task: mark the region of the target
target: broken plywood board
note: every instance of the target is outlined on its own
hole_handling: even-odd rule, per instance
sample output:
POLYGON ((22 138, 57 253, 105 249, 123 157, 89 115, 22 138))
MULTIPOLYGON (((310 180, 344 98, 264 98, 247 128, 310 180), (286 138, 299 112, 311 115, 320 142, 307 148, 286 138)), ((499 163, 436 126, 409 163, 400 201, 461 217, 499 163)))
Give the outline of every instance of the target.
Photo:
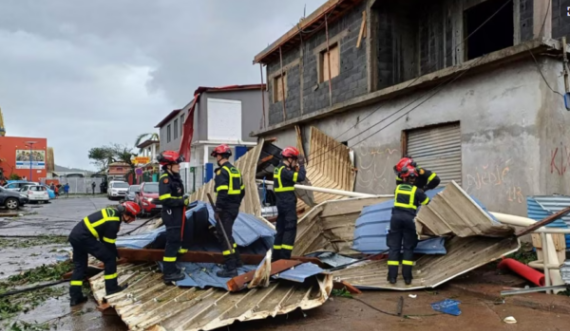
MULTIPOLYGON (((256 288, 236 293, 231 293, 224 290, 214 289, 182 288, 174 286, 166 286, 161 279, 162 275, 148 265, 130 265, 119 267, 119 284, 128 282, 129 286, 125 291, 106 297, 108 304, 113 307, 130 330, 175 330, 184 331, 211 330, 232 324, 237 321, 245 321, 263 319, 272 316, 286 314, 297 309, 307 310, 321 306, 330 296, 333 286, 331 275, 318 275, 301 284, 284 281, 273 282, 268 287, 256 288)), ((104 279, 102 274, 89 279, 96 301, 102 304, 104 296, 104 279)))
MULTIPOLYGON (((348 191, 353 191, 355 181, 356 173, 350 158, 350 149, 346 146, 320 131, 315 127, 311 127, 310 136, 310 146, 308 158, 308 162, 306 167, 307 177, 313 185, 318 187, 348 191)), ((314 192, 314 203, 319 204, 325 201, 340 199, 345 197, 336 195, 318 192, 314 192)), ((299 201, 297 208, 305 207, 307 211, 309 208, 303 201, 299 201)), ((302 143, 298 141, 298 145, 302 143)))
POLYGON ((453 235, 461 237, 482 236, 501 238, 509 236, 514 234, 514 229, 506 225, 503 225, 493 220, 491 215, 483 210, 455 181, 451 181, 442 192, 438 193, 427 206, 422 206, 415 220, 416 226, 416 230, 419 235, 442 236, 453 235))

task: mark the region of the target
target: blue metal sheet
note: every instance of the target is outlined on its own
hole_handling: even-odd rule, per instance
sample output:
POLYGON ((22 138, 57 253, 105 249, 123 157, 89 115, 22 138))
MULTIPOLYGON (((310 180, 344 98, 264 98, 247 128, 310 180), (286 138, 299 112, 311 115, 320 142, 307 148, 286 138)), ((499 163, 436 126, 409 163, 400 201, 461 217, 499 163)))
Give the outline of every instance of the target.
POLYGON ((322 262, 334 268, 339 266, 348 264, 359 260, 353 258, 344 256, 334 252, 330 252, 315 252, 305 255, 308 257, 313 257, 317 258, 322 262))
MULTIPOLYGON (((393 199, 374 205, 365 207, 356 221, 354 235, 354 240, 352 248, 357 251, 368 254, 375 254, 387 250, 386 238, 389 228, 392 208, 394 203, 393 199)), ((421 254, 426 254, 435 255, 446 254, 445 243, 444 238, 431 238, 431 239, 420 241, 414 252, 421 254)), ((494 222, 499 223, 476 198, 471 197, 487 214, 494 222)), ((426 193, 430 199, 443 190, 443 188, 436 188, 438 189, 427 191, 426 193)))
MULTIPOLYGON (((226 283, 231 278, 224 278, 216 276, 216 273, 222 269, 222 267, 213 263, 178 263, 178 267, 184 268, 184 272, 187 277, 183 280, 176 282, 176 285, 180 287, 200 287, 198 288, 213 287, 227 289, 226 283)), ((256 266, 244 266, 238 269, 239 275, 256 269, 256 266)))
MULTIPOLYGON (((570 206, 570 197, 564 196, 535 196, 531 197, 527 197, 527 217, 537 221, 539 221, 549 216, 558 211, 570 206)), ((570 217, 568 215, 555 221, 546 227, 567 228, 570 226, 570 217)), ((566 234, 565 237, 567 251, 570 250, 570 234, 566 234)))
POLYGON ((278 279, 282 279, 302 283, 308 278, 315 275, 323 273, 324 270, 312 263, 308 262, 308 263, 301 264, 292 268, 275 275, 271 278, 278 279))

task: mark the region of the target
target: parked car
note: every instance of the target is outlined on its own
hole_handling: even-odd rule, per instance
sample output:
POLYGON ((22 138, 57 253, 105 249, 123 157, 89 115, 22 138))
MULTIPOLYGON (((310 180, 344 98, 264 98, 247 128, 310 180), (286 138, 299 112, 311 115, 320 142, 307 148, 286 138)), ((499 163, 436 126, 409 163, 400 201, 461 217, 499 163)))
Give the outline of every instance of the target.
POLYGON ((32 182, 21 180, 16 180, 14 181, 8 181, 6 185, 4 187, 5 189, 13 191, 20 191, 20 190, 23 186, 30 185, 38 185, 40 184, 36 182, 32 182))
POLYGON ((7 190, 1 187, 0 188, 0 205, 5 207, 10 210, 15 210, 27 203, 28 203, 27 197, 22 197, 19 192, 11 190, 7 190))
POLYGON ((136 192, 137 194, 140 190, 140 185, 131 185, 128 190, 127 192, 127 196, 125 197, 125 201, 133 201, 133 203, 136 199, 136 192))
POLYGON ((27 198, 31 204, 33 202, 42 203, 49 202, 49 194, 46 188, 42 185, 25 185, 20 190, 20 195, 27 198))
POLYGON ((49 199, 52 200, 50 199, 54 199, 56 198, 55 191, 51 189, 48 185, 42 184, 41 185, 46 188, 49 195, 49 199))
POLYGON ((158 202, 159 194, 158 183, 154 182, 146 182, 140 185, 140 193, 136 194, 136 198, 135 202, 138 203, 141 208, 142 215, 154 213, 161 210, 161 206, 158 202))
POLYGON ((107 195, 109 200, 121 199, 126 197, 129 186, 129 184, 123 181, 111 181, 108 186, 107 195))

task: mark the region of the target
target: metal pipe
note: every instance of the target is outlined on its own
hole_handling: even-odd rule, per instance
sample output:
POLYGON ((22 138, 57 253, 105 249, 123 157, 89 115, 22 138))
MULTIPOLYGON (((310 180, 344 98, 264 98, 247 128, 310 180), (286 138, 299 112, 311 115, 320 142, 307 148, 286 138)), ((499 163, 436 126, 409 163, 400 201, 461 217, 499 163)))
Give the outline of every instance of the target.
MULTIPOLYGON (((524 217, 513 215, 495 212, 490 212, 490 214, 494 216, 500 223, 516 226, 527 227, 537 223, 532 219, 524 217)), ((555 233, 570 234, 570 228, 555 228, 542 227, 533 231, 539 233, 555 233)))
MULTIPOLYGON (((541 233, 541 237, 543 249, 544 259, 544 266, 545 284, 546 288, 551 286, 550 271, 548 267, 549 261, 549 256, 547 244, 547 240, 546 233, 541 233)), ((550 294, 551 292, 550 290, 546 290, 546 294, 550 294)))
MULTIPOLYGON (((395 195, 378 195, 370 194, 355 192, 340 190, 326 188, 311 186, 297 184, 293 186, 297 189, 312 191, 331 194, 336 195, 340 195, 352 197, 373 198, 393 198, 395 195)), ((273 182, 265 180, 259 180, 259 179, 255 181, 259 183, 263 183, 269 186, 273 186, 273 182)))

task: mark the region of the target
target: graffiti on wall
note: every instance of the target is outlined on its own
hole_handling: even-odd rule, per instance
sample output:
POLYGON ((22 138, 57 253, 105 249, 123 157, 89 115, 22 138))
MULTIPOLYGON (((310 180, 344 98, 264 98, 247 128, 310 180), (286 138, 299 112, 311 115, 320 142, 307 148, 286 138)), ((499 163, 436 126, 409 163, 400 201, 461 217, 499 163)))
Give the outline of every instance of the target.
POLYGON ((393 167, 401 157, 400 149, 396 148, 382 148, 360 148, 355 151, 358 163, 358 170, 356 182, 359 189, 363 191, 378 193, 389 193, 395 185, 395 180, 393 167))
POLYGON ((555 148, 551 150, 550 169, 550 173, 560 176, 564 176, 569 169, 570 163, 570 148, 561 143, 560 146, 555 148))
POLYGON ((521 187, 517 185, 515 181, 513 181, 510 166, 511 160, 499 163, 483 165, 476 167, 475 171, 467 174, 467 191, 471 193, 481 190, 497 190, 504 199, 510 203, 515 203, 522 204, 525 200, 521 187))

